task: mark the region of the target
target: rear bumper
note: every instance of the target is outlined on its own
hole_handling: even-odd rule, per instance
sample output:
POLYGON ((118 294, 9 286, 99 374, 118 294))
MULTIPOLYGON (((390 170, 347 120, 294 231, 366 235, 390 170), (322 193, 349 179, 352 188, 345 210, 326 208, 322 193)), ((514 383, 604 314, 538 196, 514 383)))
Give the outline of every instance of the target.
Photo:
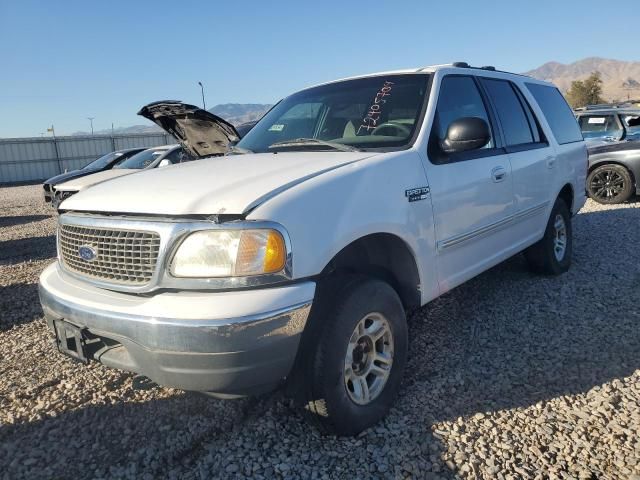
POLYGON ((53 330, 53 321, 62 319, 85 329, 89 337, 98 339, 90 352, 90 358, 109 366, 145 375, 158 384, 188 390, 206 391, 222 395, 241 396, 267 391, 278 385, 290 372, 296 355, 301 334, 304 329, 315 290, 315 283, 309 282, 278 288, 219 293, 184 292, 159 294, 152 297, 125 294, 102 290, 68 277, 55 263, 44 271, 40 279, 40 298, 49 327, 53 330))

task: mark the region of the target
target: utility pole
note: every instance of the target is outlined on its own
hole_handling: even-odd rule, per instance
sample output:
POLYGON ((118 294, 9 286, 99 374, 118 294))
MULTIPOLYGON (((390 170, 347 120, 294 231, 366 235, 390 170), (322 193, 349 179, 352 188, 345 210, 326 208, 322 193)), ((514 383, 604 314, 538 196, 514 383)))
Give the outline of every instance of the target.
POLYGON ((91 129, 91 135, 94 135, 93 123, 93 119, 94 121, 95 117, 88 117, 86 118, 90 121, 91 129))
POLYGON ((54 148, 58 169, 58 173, 63 173, 61 164, 59 151, 56 138, 55 133, 54 125, 52 123, 51 128, 47 128, 47 132, 51 132, 52 133, 54 148))
POLYGON ((201 88, 202 99, 203 105, 203 109, 206 110, 206 105, 205 100, 204 89, 203 85, 199 80, 198 83, 201 88))

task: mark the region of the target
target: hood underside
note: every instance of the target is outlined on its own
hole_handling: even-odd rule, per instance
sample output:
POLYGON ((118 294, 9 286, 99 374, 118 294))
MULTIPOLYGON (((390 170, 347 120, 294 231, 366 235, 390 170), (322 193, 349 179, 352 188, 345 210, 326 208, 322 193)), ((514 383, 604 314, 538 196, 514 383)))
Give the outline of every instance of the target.
POLYGON ((102 183, 71 197, 60 206, 64 210, 129 214, 178 216, 205 215, 245 214, 256 206, 274 196, 305 181, 329 171, 371 157, 372 152, 281 152, 277 154, 270 153, 235 155, 205 159, 157 169, 146 170, 102 183))
POLYGON ((238 141, 240 137, 233 125, 221 118, 196 106, 187 104, 177 101, 158 101, 145 106, 137 113, 152 121, 176 138, 185 150, 195 158, 199 158, 224 154, 227 150, 230 143, 238 141))

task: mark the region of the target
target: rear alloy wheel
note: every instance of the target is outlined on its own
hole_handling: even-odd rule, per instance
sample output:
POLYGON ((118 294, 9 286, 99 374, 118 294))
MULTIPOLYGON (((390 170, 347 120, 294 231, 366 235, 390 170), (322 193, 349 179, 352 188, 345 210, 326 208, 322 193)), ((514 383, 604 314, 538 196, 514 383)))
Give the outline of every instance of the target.
POLYGON ((531 270, 537 273, 549 275, 558 275, 567 271, 571 265, 572 247, 572 237, 571 214, 565 202, 562 198, 557 198, 553 207, 542 239, 525 250, 524 254, 531 270))
POLYGON ((315 303, 311 321, 318 327, 312 336, 312 341, 304 343, 308 348, 302 359, 302 403, 309 419, 324 433, 340 435, 355 435, 373 425, 386 415, 392 404, 399 389, 406 360, 408 342, 405 310, 396 291, 384 281, 360 275, 344 275, 330 280, 335 286, 328 295, 320 296, 315 303))
POLYGON ((631 177, 627 169, 619 165, 609 164, 595 168, 587 177, 587 191, 590 198, 599 203, 606 204, 615 204, 622 203, 628 200, 632 194, 633 184, 631 177))

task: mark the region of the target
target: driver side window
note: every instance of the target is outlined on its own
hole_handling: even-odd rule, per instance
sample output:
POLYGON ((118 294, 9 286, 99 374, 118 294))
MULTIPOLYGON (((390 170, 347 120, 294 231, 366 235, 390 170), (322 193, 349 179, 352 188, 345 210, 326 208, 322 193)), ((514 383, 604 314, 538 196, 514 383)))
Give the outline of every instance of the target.
POLYGON ((451 123, 465 117, 475 117, 484 120, 489 126, 491 135, 490 140, 484 148, 494 148, 495 144, 493 132, 491 128, 491 123, 484 102, 476 84, 472 77, 456 75, 444 77, 441 83, 439 96, 435 115, 434 128, 437 138, 440 141, 446 138, 448 129, 451 123))

